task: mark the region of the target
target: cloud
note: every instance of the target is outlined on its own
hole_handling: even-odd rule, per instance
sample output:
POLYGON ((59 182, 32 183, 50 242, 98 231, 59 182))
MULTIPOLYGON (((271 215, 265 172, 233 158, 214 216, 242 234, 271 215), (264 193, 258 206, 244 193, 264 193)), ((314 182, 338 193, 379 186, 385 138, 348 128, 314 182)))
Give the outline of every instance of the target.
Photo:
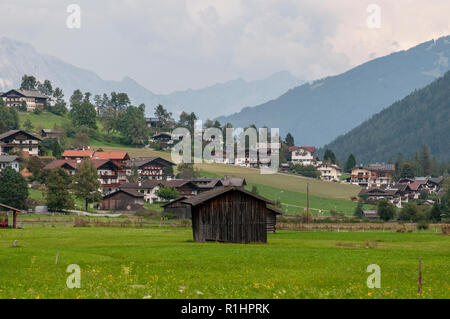
POLYGON ((419 0, 390 1, 386 0, 336 0, 181 0, 162 1, 156 0, 119 0, 113 1, 67 0, 3 0, 0 4, 0 34, 31 43, 41 52, 52 54, 76 65, 93 70, 106 79, 120 79, 127 74, 153 91, 169 91, 191 87, 198 88, 239 77, 250 79, 259 79, 281 70, 287 70, 301 78, 311 80, 338 73, 373 58, 411 47, 421 42, 450 34, 450 27, 447 14, 450 10, 450 2, 446 0, 433 0, 425 3, 419 0), (80 5, 82 12, 82 29, 70 31, 65 25, 67 5, 75 2, 80 5), (367 25, 367 7, 371 4, 377 4, 381 10, 381 29, 370 29, 367 25))

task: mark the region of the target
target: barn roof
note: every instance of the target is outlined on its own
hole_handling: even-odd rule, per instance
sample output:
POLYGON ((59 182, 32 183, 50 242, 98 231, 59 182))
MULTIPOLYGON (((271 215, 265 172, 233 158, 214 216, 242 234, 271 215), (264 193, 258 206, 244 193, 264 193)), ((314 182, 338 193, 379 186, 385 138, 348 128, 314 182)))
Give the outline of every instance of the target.
POLYGON ((187 199, 187 197, 186 196, 183 196, 179 197, 168 202, 160 206, 162 207, 166 207, 176 202, 181 201, 185 199, 187 199))
POLYGON ((268 205, 267 204, 267 208, 268 210, 273 212, 277 215, 282 215, 283 213, 279 210, 268 205))
POLYGON ((130 189, 120 189, 116 191, 106 195, 102 198, 105 199, 111 197, 119 193, 124 193, 130 196, 137 198, 143 198, 144 196, 145 195, 137 191, 130 189))
POLYGON ((221 186, 223 187, 218 187, 195 196, 184 200, 181 202, 188 204, 192 206, 196 206, 214 198, 223 194, 233 191, 244 193, 252 197, 265 202, 269 204, 273 205, 274 203, 266 198, 255 194, 240 187, 229 187, 221 186))

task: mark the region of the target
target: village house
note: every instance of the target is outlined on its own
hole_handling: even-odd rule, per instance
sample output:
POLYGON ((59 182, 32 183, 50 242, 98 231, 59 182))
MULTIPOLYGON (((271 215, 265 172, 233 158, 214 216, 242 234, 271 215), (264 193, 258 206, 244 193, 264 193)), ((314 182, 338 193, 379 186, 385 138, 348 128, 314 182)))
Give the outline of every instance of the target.
POLYGON ((19 150, 28 155, 39 155, 39 150, 41 139, 33 135, 22 130, 11 130, 4 133, 0 134, 0 154, 6 154, 10 152, 10 151, 19 150))
POLYGON ((51 138, 57 139, 59 143, 64 132, 62 129, 58 129, 54 128, 55 129, 42 129, 41 131, 41 135, 42 139, 51 138))
POLYGON ((374 188, 362 189, 357 196, 361 197, 365 197, 367 201, 374 203, 382 199, 384 199, 395 205, 396 207, 401 208, 402 206, 402 195, 405 195, 398 189, 390 188, 386 189, 375 187, 374 188))
POLYGON ((93 159, 94 166, 97 170, 100 183, 100 186, 102 193, 107 194, 114 192, 118 190, 121 184, 126 182, 126 180, 120 179, 119 176, 120 167, 111 160, 107 159, 108 160, 100 159, 93 159))
POLYGON ((358 165, 353 168, 351 174, 351 183, 364 187, 377 187, 386 186, 392 185, 393 181, 393 176, 395 172, 395 164, 377 164, 369 164, 367 167, 362 165, 358 165))
POLYGON ((175 164, 159 157, 146 157, 144 158, 134 158, 126 161, 126 174, 129 176, 133 174, 133 170, 134 166, 137 170, 139 175, 142 179, 154 179, 158 180, 169 179, 173 178, 173 174, 169 172, 173 172, 172 168, 175 164))
POLYGON ((358 165, 353 168, 352 167, 351 176, 351 183, 364 187, 368 187, 369 185, 369 181, 371 174, 370 170, 362 165, 358 165))
POLYGON ((18 156, 12 155, 0 155, 0 173, 4 168, 9 167, 13 168, 16 172, 19 172, 19 162, 20 158, 18 156))
POLYGON ((110 160, 118 167, 117 174, 118 182, 119 184, 127 182, 127 163, 130 159, 130 158, 127 152, 95 152, 93 156, 92 157, 93 160, 110 160))
POLYGON ((168 149, 172 147, 173 145, 172 134, 169 132, 161 132, 159 133, 154 135, 150 141, 152 142, 159 143, 160 146, 164 149, 168 149))
POLYGON ((338 165, 329 163, 321 163, 317 168, 317 169, 321 174, 321 179, 325 181, 339 181, 339 177, 341 176, 341 169, 338 165))
POLYGON ((94 155, 95 151, 93 150, 67 150, 62 154, 62 158, 68 160, 73 160, 77 162, 75 163, 80 163, 84 160, 87 159, 91 159, 94 155))
POLYGON ((387 186, 392 184, 393 178, 393 176, 395 172, 395 165, 393 164, 383 164, 385 163, 380 164, 376 163, 378 164, 370 164, 369 163, 368 168, 371 174, 370 177, 369 182, 371 185, 381 187, 379 186, 385 185, 387 186))
POLYGON ((293 164, 297 164, 305 166, 306 166, 312 165, 317 167, 318 163, 317 157, 314 156, 315 151, 316 151, 315 147, 311 146, 292 146, 288 148, 291 155, 291 163, 293 164))
POLYGON ((106 210, 117 211, 130 212, 139 210, 143 208, 144 202, 144 195, 139 192, 132 190, 124 189, 120 189, 104 196, 102 202, 98 206, 98 210, 106 210))
POLYGON ((145 118, 147 126, 150 128, 155 128, 157 127, 159 123, 159 119, 156 117, 147 117, 145 118))
POLYGON ((26 104, 27 112, 34 111, 36 108, 43 107, 50 98, 46 96, 37 91, 33 91, 16 89, 13 89, 5 93, 0 96, 9 108, 10 107, 19 108, 24 103, 26 104))
POLYGON ((65 170, 68 175, 72 176, 75 174, 77 167, 77 162, 74 160, 56 160, 47 164, 43 169, 46 170, 53 170, 51 169, 61 168, 65 170))
POLYGON ((142 194, 145 202, 151 203, 163 201, 158 195, 158 189, 162 186, 161 181, 157 180, 144 180, 146 181, 135 183, 125 183, 120 185, 120 189, 125 190, 132 190, 138 192, 142 194))

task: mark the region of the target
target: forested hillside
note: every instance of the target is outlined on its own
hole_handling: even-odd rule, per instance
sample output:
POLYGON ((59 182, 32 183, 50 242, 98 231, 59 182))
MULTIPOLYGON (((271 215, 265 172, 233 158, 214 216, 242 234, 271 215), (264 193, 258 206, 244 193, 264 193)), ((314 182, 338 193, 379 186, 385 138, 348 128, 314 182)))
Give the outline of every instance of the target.
POLYGON ((358 162, 367 163, 377 161, 386 161, 397 157, 399 152, 406 158, 410 158, 426 144, 429 148, 432 156, 441 161, 448 161, 450 157, 450 71, 443 76, 424 88, 414 92, 402 100, 395 103, 344 135, 339 137, 323 148, 332 149, 338 158, 343 162, 348 155, 353 153, 358 162))

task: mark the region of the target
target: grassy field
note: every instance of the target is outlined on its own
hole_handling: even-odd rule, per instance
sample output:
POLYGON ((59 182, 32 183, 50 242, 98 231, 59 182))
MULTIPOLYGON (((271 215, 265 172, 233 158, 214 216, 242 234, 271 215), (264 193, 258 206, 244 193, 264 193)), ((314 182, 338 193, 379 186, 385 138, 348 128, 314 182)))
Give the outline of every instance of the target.
POLYGON ((56 125, 61 127, 64 122, 69 121, 66 117, 56 115, 52 113, 48 112, 43 112, 40 114, 35 114, 31 112, 29 113, 23 112, 19 112, 19 119, 20 127, 23 127, 23 123, 28 119, 30 120, 33 125, 35 129, 39 126, 43 128, 52 128, 56 125))
POLYGON ((297 232, 283 231, 269 235, 268 244, 253 244, 247 245, 192 242, 192 230, 183 228, 152 228, 148 229, 118 228, 44 228, 39 227, 20 230, 0 230, 0 298, 344 298, 450 298, 450 237, 428 232, 418 232, 405 234, 373 232, 346 233, 326 232, 297 232), (66 267, 72 263, 81 267, 81 289, 66 288, 66 267), (366 285, 368 274, 366 270, 369 264, 378 264, 381 268, 381 289, 369 289, 366 285), (423 296, 417 296, 418 259, 421 255, 423 262, 423 296), (362 248, 367 240, 377 240, 377 248, 362 248), (18 247, 12 247, 13 240, 18 240, 18 247), (55 265, 57 251, 59 261, 55 265))

